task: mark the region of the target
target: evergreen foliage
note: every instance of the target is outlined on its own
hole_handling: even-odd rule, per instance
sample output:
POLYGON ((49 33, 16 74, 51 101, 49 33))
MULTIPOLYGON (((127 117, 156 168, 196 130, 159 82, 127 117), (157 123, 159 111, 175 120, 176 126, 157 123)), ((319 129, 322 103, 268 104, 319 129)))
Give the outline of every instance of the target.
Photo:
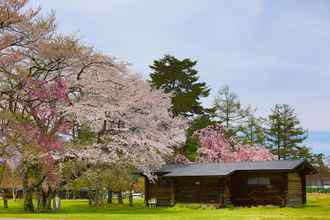
POLYGON ((238 133, 244 121, 251 111, 250 108, 251 107, 243 108, 238 97, 235 93, 231 92, 229 86, 225 86, 221 88, 220 88, 214 100, 214 104, 215 114, 216 118, 223 124, 227 132, 231 135, 236 135, 237 131, 238 133))
POLYGON ((266 131, 266 140, 269 148, 270 148, 274 155, 276 155, 278 159, 289 159, 307 157, 310 155, 309 149, 308 149, 302 145, 304 141, 307 137, 307 130, 305 130, 301 127, 300 122, 295 111, 293 107, 285 104, 281 105, 275 105, 271 113, 268 117, 268 123, 266 131))
POLYGON ((154 61, 150 68, 154 71, 150 74, 151 82, 150 80, 152 86, 158 89, 163 89, 167 93, 173 93, 172 102, 172 111, 175 116, 180 115, 187 117, 203 114, 205 110, 201 103, 200 99, 209 95, 210 90, 204 82, 198 82, 199 79, 198 72, 195 68, 197 61, 194 61, 188 58, 182 60, 170 55, 166 55, 162 58, 154 61))
POLYGON ((251 114, 247 116, 246 120, 242 123, 239 137, 241 141, 245 144, 254 144, 259 146, 263 146, 265 143, 265 134, 263 124, 264 126, 264 121, 262 118, 254 116, 255 115, 251 114))

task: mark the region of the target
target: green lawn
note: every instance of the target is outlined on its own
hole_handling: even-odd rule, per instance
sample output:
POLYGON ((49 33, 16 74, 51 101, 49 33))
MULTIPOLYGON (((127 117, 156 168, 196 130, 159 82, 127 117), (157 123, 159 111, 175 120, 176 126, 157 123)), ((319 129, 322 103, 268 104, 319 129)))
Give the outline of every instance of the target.
POLYGON ((63 209, 60 211, 55 213, 39 214, 27 214, 22 211, 22 205, 20 201, 10 202, 10 208, 6 210, 1 207, 0 210, 0 219, 5 217, 16 218, 32 218, 55 219, 98 219, 131 220, 135 219, 140 220, 196 220, 200 219, 213 220, 223 220, 227 219, 234 220, 279 220, 277 219, 293 220, 297 219, 302 220, 330 219, 330 194, 308 194, 308 203, 306 207, 296 208, 258 207, 252 208, 229 208, 223 209, 183 207, 181 204, 171 208, 145 208, 142 201, 137 202, 134 207, 121 206, 115 205, 109 208, 97 208, 89 207, 86 201, 79 200, 77 201, 63 201, 63 209))

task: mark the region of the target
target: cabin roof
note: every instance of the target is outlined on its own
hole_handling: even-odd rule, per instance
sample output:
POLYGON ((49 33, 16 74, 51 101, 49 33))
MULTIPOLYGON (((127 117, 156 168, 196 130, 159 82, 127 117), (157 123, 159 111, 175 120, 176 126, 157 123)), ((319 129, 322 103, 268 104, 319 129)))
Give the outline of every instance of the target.
POLYGON ((270 161, 259 161, 220 163, 193 164, 183 165, 167 165, 160 169, 157 173, 163 176, 171 177, 188 176, 226 176, 231 174, 236 171, 292 171, 302 167, 302 170, 307 174, 316 173, 316 171, 311 164, 304 160, 274 160, 270 161))

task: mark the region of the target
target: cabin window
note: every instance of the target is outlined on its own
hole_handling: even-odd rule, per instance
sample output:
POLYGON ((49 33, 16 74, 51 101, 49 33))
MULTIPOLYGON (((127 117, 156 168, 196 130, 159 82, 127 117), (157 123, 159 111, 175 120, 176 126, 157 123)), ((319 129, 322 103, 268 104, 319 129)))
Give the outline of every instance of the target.
POLYGON ((270 185, 270 178, 268 177, 252 177, 248 178, 248 185, 257 185, 261 186, 270 185))

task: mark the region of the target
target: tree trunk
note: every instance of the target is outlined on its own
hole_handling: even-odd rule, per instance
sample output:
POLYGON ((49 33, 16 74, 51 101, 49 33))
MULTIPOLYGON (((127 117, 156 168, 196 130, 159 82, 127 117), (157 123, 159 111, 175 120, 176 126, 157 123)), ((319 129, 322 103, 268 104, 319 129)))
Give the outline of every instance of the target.
POLYGON ((6 210, 8 207, 8 200, 5 198, 3 198, 3 206, 6 210))
POLYGON ((118 204, 123 204, 123 199, 121 190, 118 194, 117 198, 118 200, 118 204))
POLYGON ((41 210, 42 205, 41 204, 42 201, 41 200, 42 196, 41 198, 41 190, 38 190, 38 192, 36 192, 35 196, 37 200, 37 212, 40 212, 41 210))
POLYGON ((25 189, 24 196, 24 211, 29 212, 34 212, 34 207, 32 197, 33 199, 32 190, 30 189, 25 189))
POLYGON ((92 191, 90 189, 88 192, 88 202, 91 207, 93 199, 92 195, 92 191))
POLYGON ((47 201, 46 203, 47 199, 47 196, 46 196, 44 191, 41 189, 38 190, 40 191, 36 194, 38 195, 37 198, 38 198, 37 207, 38 212, 42 212, 46 211, 47 201))
POLYGON ((12 188, 12 195, 13 201, 16 201, 16 182, 15 181, 16 177, 15 172, 12 168, 12 173, 11 171, 13 183, 12 188))
POLYGON ((46 196, 47 196, 46 199, 46 205, 45 209, 46 207, 45 211, 51 211, 52 207, 53 194, 52 191, 49 191, 46 196))
POLYGON ((7 193, 5 189, 3 191, 3 206, 6 210, 8 207, 7 193))
POLYGON ((96 207, 100 207, 102 204, 102 199, 101 194, 99 190, 96 190, 95 195, 95 205, 96 207))
POLYGON ((107 194, 108 194, 107 202, 108 204, 112 204, 112 193, 111 189, 109 189, 107 194))
POLYGON ((32 194, 33 192, 31 188, 29 188, 28 183, 28 175, 26 170, 23 174, 23 179, 22 183, 23 187, 23 191, 24 207, 24 211, 29 212, 34 212, 34 209, 32 197, 33 197, 32 194))
POLYGON ((59 210, 61 207, 61 201, 59 193, 59 190, 56 190, 53 203, 53 207, 55 210, 59 210))
POLYGON ((131 206, 132 208, 133 204, 133 192, 131 189, 129 193, 129 199, 128 197, 129 201, 129 206, 131 206))
POLYGON ((38 194, 38 211, 41 212, 50 212, 52 209, 52 203, 53 195, 52 191, 44 192, 43 190, 39 190, 41 191, 38 194))
POLYGON ((12 189, 12 193, 13 201, 16 201, 16 189, 15 185, 12 189))
POLYGON ((281 160, 281 154, 280 150, 281 144, 281 138, 279 133, 280 131, 280 125, 278 123, 280 122, 277 122, 277 134, 276 132, 277 140, 277 148, 278 160, 281 160))

